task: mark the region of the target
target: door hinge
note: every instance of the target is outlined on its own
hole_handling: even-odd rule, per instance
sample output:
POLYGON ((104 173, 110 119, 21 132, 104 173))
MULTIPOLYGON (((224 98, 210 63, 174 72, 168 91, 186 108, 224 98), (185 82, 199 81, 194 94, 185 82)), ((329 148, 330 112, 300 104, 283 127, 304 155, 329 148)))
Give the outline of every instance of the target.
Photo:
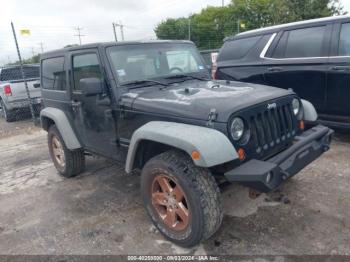
POLYGON ((120 118, 123 119, 125 119, 125 109, 123 105, 120 105, 119 110, 120 114, 119 112, 120 116, 120 118))

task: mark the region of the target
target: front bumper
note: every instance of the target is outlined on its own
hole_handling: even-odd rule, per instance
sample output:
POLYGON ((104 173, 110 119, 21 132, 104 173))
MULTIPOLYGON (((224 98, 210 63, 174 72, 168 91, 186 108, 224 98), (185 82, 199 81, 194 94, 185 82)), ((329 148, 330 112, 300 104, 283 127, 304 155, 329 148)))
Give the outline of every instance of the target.
POLYGON ((253 159, 224 174, 226 178, 229 182, 238 182, 262 192, 268 192, 275 189, 284 181, 293 176, 325 152, 329 150, 329 147, 334 131, 322 125, 318 125, 306 131, 299 136, 295 137, 295 141, 292 146, 273 157, 265 161, 253 159))

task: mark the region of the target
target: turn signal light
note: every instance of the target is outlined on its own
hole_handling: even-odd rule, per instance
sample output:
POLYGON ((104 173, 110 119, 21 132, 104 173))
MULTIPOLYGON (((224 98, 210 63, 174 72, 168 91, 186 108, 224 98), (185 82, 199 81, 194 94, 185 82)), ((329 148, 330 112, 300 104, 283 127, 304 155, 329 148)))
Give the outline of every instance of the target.
POLYGON ((199 160, 200 158, 200 153, 198 151, 194 150, 193 152, 192 150, 191 156, 193 160, 199 160))
POLYGON ((303 130, 305 129, 305 125, 304 121, 300 121, 299 126, 300 129, 303 130))
POLYGON ((245 159, 246 155, 246 154, 243 148, 241 148, 237 151, 239 159, 242 161, 245 159))
POLYGON ((217 67, 216 63, 213 63, 212 67, 211 74, 212 79, 217 80, 218 79, 217 74, 217 67))
POLYGON ((6 96, 12 96, 12 91, 10 85, 6 85, 3 87, 3 91, 6 96))

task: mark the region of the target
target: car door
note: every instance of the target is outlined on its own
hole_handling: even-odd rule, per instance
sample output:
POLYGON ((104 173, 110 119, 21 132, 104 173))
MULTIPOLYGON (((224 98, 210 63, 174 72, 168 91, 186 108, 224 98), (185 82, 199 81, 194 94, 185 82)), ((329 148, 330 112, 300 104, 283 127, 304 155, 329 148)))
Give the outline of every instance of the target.
POLYGON ((335 120, 337 118, 341 118, 338 120, 344 120, 341 122, 346 122, 350 124, 350 50, 350 21, 335 24, 332 40, 331 56, 329 60, 329 68, 327 76, 327 115, 335 120))
POLYGON ((275 38, 271 47, 264 58, 265 72, 265 80, 268 85, 286 89, 293 89, 300 97, 312 102, 319 112, 324 112, 326 109, 326 76, 328 68, 328 61, 329 41, 332 25, 322 24, 324 25, 318 25, 300 28, 285 30, 279 33, 278 37, 275 38))
POLYGON ((84 147, 91 151, 111 158, 115 158, 117 154, 117 134, 115 125, 116 121, 111 108, 111 101, 109 91, 107 88, 104 74, 100 65, 100 59, 97 50, 92 49, 88 50, 75 52, 71 53, 71 76, 72 100, 71 102, 76 132, 79 134, 80 138, 84 145, 84 147), (103 81, 104 87, 103 86, 104 92, 100 94, 85 96, 83 92, 80 80, 86 78, 97 78, 103 81))

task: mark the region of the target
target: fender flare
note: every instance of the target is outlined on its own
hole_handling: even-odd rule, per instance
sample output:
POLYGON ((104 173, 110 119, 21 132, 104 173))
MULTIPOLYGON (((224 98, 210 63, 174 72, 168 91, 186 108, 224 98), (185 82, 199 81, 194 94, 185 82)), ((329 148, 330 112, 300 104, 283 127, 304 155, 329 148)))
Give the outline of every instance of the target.
POLYGON ((309 101, 302 99, 301 100, 303 106, 304 114, 304 119, 307 121, 314 122, 318 119, 318 115, 316 110, 314 106, 309 101))
POLYGON ((59 109, 50 107, 47 107, 42 110, 41 109, 40 116, 41 124, 43 127, 43 118, 46 118, 45 117, 50 119, 54 122, 58 129, 68 149, 72 150, 81 148, 81 145, 74 132, 71 126, 67 117, 63 111, 59 109))
POLYGON ((197 160, 193 160, 196 165, 202 167, 210 167, 225 163, 233 160, 238 159, 238 155, 234 147, 228 138, 222 133, 214 129, 204 127, 172 122, 152 121, 142 126, 135 131, 131 139, 127 156, 125 169, 127 173, 131 172, 133 168, 135 158, 138 148, 139 143, 144 140, 152 141, 168 145, 182 150, 191 156, 191 153, 195 150, 200 152, 200 158, 197 160))

